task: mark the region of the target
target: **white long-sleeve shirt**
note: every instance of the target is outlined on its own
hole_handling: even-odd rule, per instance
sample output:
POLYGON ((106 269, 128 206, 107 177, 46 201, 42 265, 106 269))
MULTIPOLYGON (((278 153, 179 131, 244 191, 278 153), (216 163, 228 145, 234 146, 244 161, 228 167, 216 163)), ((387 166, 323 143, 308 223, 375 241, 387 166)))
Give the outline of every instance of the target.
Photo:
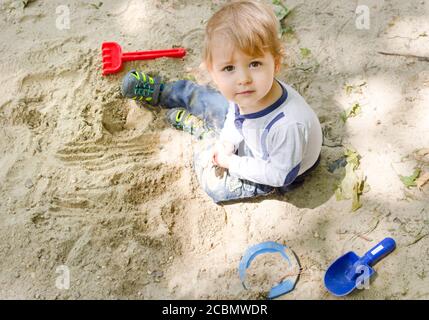
POLYGON ((316 161, 320 154, 322 142, 322 130, 317 116, 301 95, 289 85, 279 81, 283 90, 282 96, 274 103, 263 110, 256 113, 241 115, 238 107, 235 103, 230 102, 228 113, 219 139, 233 144, 238 153, 233 155, 230 162, 229 172, 233 176, 250 181, 275 187, 281 187, 292 183, 295 178, 310 168, 316 161))

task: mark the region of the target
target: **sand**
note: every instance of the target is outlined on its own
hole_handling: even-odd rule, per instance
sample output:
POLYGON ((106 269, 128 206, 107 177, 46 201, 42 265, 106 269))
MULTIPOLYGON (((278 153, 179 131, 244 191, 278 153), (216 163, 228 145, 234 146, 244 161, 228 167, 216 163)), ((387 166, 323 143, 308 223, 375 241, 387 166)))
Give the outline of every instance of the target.
MULTIPOLYGON (((429 172, 427 158, 416 159, 414 151, 429 147, 429 63, 415 58, 380 55, 378 51, 429 56, 429 1, 324 1, 286 1, 293 13, 285 20, 295 31, 282 37, 288 57, 279 77, 297 89, 319 115, 325 135, 321 164, 301 187, 283 196, 276 195, 244 202, 216 205, 200 190, 190 164, 196 141, 189 135, 172 129, 164 122, 164 113, 140 108, 120 95, 119 84, 126 71, 134 67, 171 81, 186 78, 205 84, 210 83, 207 73, 200 68, 201 43, 205 22, 224 1, 121 1, 105 0, 101 2, 67 1, 70 17, 70 29, 57 28, 56 23, 63 11, 56 11, 65 1, 29 1, 26 6, 20 1, 5 0, 0 3, 1 54, 0 145, 0 299, 238 299, 259 298, 257 290, 243 290, 237 270, 241 256, 249 246, 264 241, 275 241, 291 247, 299 259, 302 270, 295 290, 279 299, 335 299, 323 287, 323 274, 334 259, 351 250, 362 254, 388 235, 397 241, 397 249, 374 267, 378 274, 367 290, 359 290, 344 299, 429 299, 429 229, 429 184, 419 188, 405 188, 398 175, 411 175, 416 165, 429 172), (122 73, 101 77, 101 48, 102 41, 117 41, 127 51, 183 46, 189 50, 185 59, 166 59, 127 63, 122 73), (361 198, 362 208, 352 213, 350 200, 336 201, 334 191, 344 176, 344 169, 328 172, 328 166, 342 155, 346 146, 353 146, 362 157, 360 167, 370 188, 361 198), (356 4, 368 5, 371 19, 369 29, 360 30, 355 27, 356 4), (357 102, 363 111, 343 124, 339 114, 357 102), (300 48, 309 48, 311 53, 303 58, 300 48)), ((274 266, 283 261, 268 257, 256 265, 251 272, 264 274, 266 265, 274 266)), ((267 290, 269 282, 279 278, 270 273, 259 279, 260 291, 267 290)))

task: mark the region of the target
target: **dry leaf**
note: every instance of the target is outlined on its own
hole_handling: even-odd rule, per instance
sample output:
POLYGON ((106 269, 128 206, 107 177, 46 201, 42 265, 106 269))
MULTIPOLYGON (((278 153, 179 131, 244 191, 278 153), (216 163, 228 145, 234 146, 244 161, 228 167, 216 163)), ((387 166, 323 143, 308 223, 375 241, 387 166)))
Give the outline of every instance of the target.
POLYGON ((428 162, 429 164, 429 148, 423 148, 414 152, 414 157, 415 155, 416 160, 423 162, 428 162))
POLYGON ((415 182, 417 187, 421 190, 424 184, 425 185, 428 181, 429 183, 429 172, 424 172, 424 173, 420 175, 420 176, 415 182))
POLYGON ((307 48, 300 48, 301 56, 304 58, 308 57, 311 54, 311 50, 307 48))
POLYGON ((423 156, 427 154, 429 154, 429 148, 423 148, 419 150, 418 149, 417 154, 418 154, 422 156, 423 156))
POLYGON ((407 188, 414 187, 416 186, 416 181, 418 177, 419 177, 421 172, 420 168, 416 168, 411 176, 404 176, 400 175, 400 179, 407 188))
POLYGON ((345 167, 346 172, 344 177, 341 183, 336 190, 335 194, 337 201, 347 199, 352 199, 352 206, 351 211, 355 211, 359 209, 362 205, 360 201, 360 196, 365 192, 369 190, 368 186, 362 172, 356 170, 359 165, 359 160, 360 156, 357 152, 351 149, 347 149, 345 152, 347 163, 345 167))
POLYGON ((340 114, 340 118, 341 118, 343 122, 346 122, 348 118, 353 117, 361 113, 361 107, 359 103, 354 103, 353 106, 344 111, 340 114))

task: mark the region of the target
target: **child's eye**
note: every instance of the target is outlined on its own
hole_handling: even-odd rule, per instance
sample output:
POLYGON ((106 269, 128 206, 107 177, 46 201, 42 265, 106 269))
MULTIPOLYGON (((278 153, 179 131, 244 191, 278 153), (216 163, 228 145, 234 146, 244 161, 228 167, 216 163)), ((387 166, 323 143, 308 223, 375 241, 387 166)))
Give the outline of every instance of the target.
POLYGON ((250 63, 250 67, 255 68, 261 65, 262 65, 262 63, 258 61, 255 61, 250 63))
POLYGON ((234 66, 227 66, 223 68, 222 71, 231 72, 234 70, 234 66))

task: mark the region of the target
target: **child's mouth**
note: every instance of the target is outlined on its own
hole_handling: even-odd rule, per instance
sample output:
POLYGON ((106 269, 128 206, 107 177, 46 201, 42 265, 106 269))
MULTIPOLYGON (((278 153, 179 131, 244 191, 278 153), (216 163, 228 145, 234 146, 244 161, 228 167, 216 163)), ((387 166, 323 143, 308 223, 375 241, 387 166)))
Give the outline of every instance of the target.
POLYGON ((245 91, 237 93, 237 95, 249 95, 255 92, 250 90, 249 91, 245 91))

